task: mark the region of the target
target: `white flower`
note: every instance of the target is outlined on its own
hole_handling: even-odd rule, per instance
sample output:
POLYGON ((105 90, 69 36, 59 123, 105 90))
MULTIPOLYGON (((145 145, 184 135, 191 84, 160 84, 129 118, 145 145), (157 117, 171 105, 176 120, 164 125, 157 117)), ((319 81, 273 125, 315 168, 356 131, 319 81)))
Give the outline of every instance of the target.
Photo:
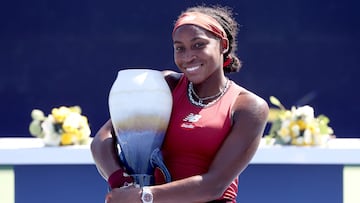
POLYGON ((312 144, 313 140, 313 136, 310 130, 309 129, 305 129, 303 134, 304 140, 305 143, 308 144, 312 144))
POLYGON ((291 120, 285 119, 287 120, 282 120, 281 127, 282 128, 288 128, 290 126, 291 120))
POLYGON ((306 105, 304 106, 298 107, 295 111, 295 116, 297 116, 299 118, 303 118, 306 123, 307 123, 313 120, 314 118, 314 109, 310 106, 306 105))
POLYGON ((296 137, 294 140, 296 145, 302 145, 304 141, 304 138, 299 136, 300 137, 296 137))
POLYGON ((296 124, 291 127, 291 131, 295 137, 298 137, 300 134, 300 129, 299 125, 296 124))
POLYGON ((73 131, 71 130, 75 130, 81 127, 80 126, 80 125, 82 117, 80 114, 74 112, 70 112, 72 113, 69 113, 67 117, 65 119, 63 124, 63 128, 66 130, 73 131))
POLYGON ((291 140, 291 136, 289 135, 285 135, 281 137, 285 143, 289 143, 291 140))
POLYGON ((59 145, 61 140, 61 136, 56 132, 54 125, 55 121, 52 115, 50 115, 42 122, 41 126, 43 130, 44 136, 43 138, 45 145, 52 146, 57 146, 59 145))

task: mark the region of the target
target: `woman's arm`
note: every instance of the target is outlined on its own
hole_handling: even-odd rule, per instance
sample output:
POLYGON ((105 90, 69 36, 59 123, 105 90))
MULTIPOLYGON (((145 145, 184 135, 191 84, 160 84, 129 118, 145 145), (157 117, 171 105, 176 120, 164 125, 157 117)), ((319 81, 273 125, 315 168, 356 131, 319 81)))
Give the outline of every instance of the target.
POLYGON ((212 188, 216 191, 220 190, 221 192, 220 196, 234 178, 238 177, 243 172, 250 162, 256 152, 264 132, 269 110, 267 103, 259 97, 251 93, 247 92, 240 95, 237 100, 234 106, 234 116, 233 114, 234 123, 231 131, 228 137, 214 159, 207 175, 211 176, 213 178, 220 177, 220 179, 216 180, 218 188, 212 188))
MULTIPOLYGON (((219 198, 230 184, 248 165, 255 153, 257 149, 263 133, 267 119, 268 113, 268 105, 264 100, 251 93, 243 93, 239 95, 234 107, 234 123, 232 129, 213 161, 207 173, 160 185, 150 187, 154 197, 154 203, 169 202, 206 202, 219 198)), ((136 188, 128 188, 124 189, 117 189, 108 194, 113 197, 108 199, 108 203, 117 202, 124 200, 132 202, 140 202, 140 189, 136 188)))
POLYGON ((112 133, 113 129, 112 125, 111 120, 108 120, 100 129, 96 134, 91 144, 91 149, 92 155, 96 165, 97 169, 104 179, 108 180, 111 174, 120 169, 121 167, 115 145, 112 133))

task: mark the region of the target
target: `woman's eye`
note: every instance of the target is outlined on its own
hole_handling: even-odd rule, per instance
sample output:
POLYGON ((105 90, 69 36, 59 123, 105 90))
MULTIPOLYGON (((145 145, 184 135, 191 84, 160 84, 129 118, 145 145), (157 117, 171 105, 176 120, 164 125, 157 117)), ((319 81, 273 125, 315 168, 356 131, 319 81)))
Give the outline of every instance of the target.
POLYGON ((181 52, 183 49, 183 47, 174 47, 176 52, 181 52))
POLYGON ((194 46, 194 48, 200 48, 204 46, 204 43, 195 43, 194 46))

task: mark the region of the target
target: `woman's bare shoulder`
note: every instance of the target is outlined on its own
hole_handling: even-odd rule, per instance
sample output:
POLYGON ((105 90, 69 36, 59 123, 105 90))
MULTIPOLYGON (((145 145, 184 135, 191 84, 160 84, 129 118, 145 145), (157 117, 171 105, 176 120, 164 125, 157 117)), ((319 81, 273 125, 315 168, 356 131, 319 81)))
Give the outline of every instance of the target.
POLYGON ((249 116, 253 118, 255 117, 261 120, 266 120, 268 115, 269 108, 268 104, 264 99, 252 92, 244 88, 242 88, 242 90, 238 96, 237 97, 235 103, 233 107, 233 112, 240 115, 249 116))

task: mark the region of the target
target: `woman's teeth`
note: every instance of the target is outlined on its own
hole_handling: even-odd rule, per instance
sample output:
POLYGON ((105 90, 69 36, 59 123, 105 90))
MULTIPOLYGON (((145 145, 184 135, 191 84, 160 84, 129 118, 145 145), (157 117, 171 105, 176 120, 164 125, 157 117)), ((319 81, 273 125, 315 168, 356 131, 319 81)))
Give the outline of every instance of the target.
POLYGON ((192 71, 198 70, 197 69, 201 66, 194 66, 196 67, 192 67, 186 68, 186 70, 191 72, 192 71))

